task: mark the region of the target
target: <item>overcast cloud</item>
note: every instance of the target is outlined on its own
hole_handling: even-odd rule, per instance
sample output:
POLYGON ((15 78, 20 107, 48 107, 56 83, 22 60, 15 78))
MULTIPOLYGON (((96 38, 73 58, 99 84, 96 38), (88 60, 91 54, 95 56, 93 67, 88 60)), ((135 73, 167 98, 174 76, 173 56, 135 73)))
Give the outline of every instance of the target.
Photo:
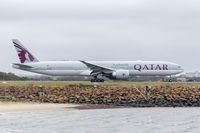
POLYGON ((10 63, 19 62, 16 52, 10 40, 17 37, 40 61, 51 60, 134 60, 158 60, 169 61, 180 64, 187 71, 191 71, 200 70, 200 61, 199 57, 200 45, 200 0, 168 0, 166 1, 156 0, 74 0, 0 0, 0 44, 1 48, 0 59, 1 62, 0 71, 13 72, 20 74, 29 74, 25 72, 11 68, 10 63))

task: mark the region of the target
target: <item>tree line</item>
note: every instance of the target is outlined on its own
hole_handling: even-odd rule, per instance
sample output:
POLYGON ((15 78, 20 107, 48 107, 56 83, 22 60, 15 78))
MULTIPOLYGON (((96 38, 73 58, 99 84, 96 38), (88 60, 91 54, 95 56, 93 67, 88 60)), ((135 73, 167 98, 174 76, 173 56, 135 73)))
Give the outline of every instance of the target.
POLYGON ((26 77, 20 77, 12 73, 10 73, 0 72, 0 80, 28 80, 28 78, 26 77))

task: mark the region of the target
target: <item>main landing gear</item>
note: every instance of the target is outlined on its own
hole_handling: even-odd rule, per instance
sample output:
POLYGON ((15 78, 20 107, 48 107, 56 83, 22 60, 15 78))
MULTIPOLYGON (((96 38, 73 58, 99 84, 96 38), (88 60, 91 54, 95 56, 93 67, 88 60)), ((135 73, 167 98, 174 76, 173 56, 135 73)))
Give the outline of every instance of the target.
POLYGON ((104 76, 97 74, 92 76, 94 77, 91 79, 91 82, 104 82, 104 79, 102 77, 104 76))
POLYGON ((104 79, 91 79, 91 82, 104 82, 104 79))

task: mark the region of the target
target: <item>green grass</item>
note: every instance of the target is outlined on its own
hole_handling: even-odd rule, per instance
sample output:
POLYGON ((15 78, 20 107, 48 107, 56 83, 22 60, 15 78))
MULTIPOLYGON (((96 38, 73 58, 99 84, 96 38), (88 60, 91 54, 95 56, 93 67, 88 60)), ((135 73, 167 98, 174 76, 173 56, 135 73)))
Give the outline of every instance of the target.
POLYGON ((10 101, 12 99, 10 98, 5 98, 7 97, 3 98, 5 97, 0 97, 0 101, 10 101))
POLYGON ((138 86, 142 87, 149 86, 161 86, 166 87, 170 86, 172 87, 181 86, 185 87, 190 86, 196 86, 200 87, 200 83, 198 84, 191 84, 173 83, 164 83, 160 84, 158 81, 158 83, 152 82, 146 83, 145 81, 144 83, 142 82, 137 83, 133 82, 129 82, 127 85, 125 81, 124 83, 120 81, 122 83, 118 84, 119 81, 116 82, 106 81, 107 84, 97 83, 91 83, 87 81, 5 81, 8 83, 2 83, 2 81, 0 81, 0 87, 8 87, 10 86, 23 87, 31 86, 36 87, 62 87, 66 86, 73 87, 95 87, 93 86, 100 87, 123 87, 138 86))
POLYGON ((62 87, 66 86, 75 87, 92 87, 100 85, 97 83, 91 83, 93 84, 83 81, 79 82, 81 81, 75 82, 77 81, 54 81, 56 82, 52 81, 21 81, 23 82, 19 81, 9 81, 6 83, 2 83, 0 80, 0 87, 10 87, 8 86, 24 87, 30 86, 37 87, 62 87))

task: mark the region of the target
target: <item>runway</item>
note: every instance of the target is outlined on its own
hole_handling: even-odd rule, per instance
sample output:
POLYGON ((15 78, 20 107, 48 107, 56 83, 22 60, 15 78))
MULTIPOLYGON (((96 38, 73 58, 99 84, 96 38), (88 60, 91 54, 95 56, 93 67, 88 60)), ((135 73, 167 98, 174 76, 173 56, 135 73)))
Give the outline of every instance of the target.
POLYGON ((93 85, 97 85, 95 84, 102 85, 123 85, 121 84, 128 85, 132 85, 130 84, 137 85, 145 85, 152 84, 156 85, 157 83, 157 85, 164 84, 191 84, 189 85, 194 84, 200 84, 200 82, 139 82, 123 81, 107 81, 102 83, 101 81, 101 83, 93 82, 93 83, 89 81, 1 81, 0 84, 3 85, 1 84, 7 85, 5 84, 9 85, 22 84, 50 84, 48 85, 53 84, 58 84, 63 85, 76 84, 93 85))

